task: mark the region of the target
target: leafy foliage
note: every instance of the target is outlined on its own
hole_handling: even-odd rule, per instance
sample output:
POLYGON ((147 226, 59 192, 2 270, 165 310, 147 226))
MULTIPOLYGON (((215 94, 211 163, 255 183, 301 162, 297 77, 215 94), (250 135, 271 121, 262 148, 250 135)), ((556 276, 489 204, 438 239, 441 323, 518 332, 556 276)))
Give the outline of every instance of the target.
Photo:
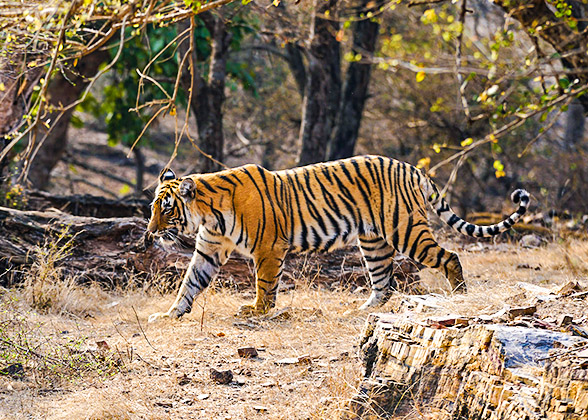
MULTIPOLYGON (((104 118, 109 145, 119 144, 132 145, 141 134, 149 120, 153 117, 157 104, 162 103, 172 97, 175 86, 181 58, 176 55, 177 29, 175 25, 160 27, 148 26, 143 34, 137 34, 136 29, 131 28, 127 29, 129 40, 108 76, 109 81, 97 95, 91 95, 78 109, 90 113, 97 118, 104 118), (146 74, 152 80, 142 77, 146 74)), ((208 76, 208 64, 211 54, 211 34, 202 20, 197 18, 194 45, 197 50, 198 64, 198 71, 205 80, 208 76)), ((228 61, 226 70, 234 83, 242 84, 249 91, 256 93, 255 79, 250 66, 246 61, 228 61)), ((231 48, 238 51, 245 35, 256 30, 241 13, 230 21, 231 48)), ((187 103, 187 92, 179 89, 175 105, 186 108, 187 103)), ((172 114, 176 112, 172 107, 172 114)))

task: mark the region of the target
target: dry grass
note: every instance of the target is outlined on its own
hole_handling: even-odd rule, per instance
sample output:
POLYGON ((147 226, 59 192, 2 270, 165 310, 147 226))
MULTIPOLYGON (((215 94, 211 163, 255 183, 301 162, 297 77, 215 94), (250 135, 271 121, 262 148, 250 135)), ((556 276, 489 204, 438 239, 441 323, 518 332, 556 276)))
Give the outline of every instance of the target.
MULTIPOLYGON (((9 291, 2 295, 4 320, 19 318, 21 326, 9 328, 6 336, 15 337, 20 329, 37 352, 57 358, 54 348, 87 347, 87 354, 103 355, 92 360, 91 368, 75 364, 73 370, 61 372, 61 380, 34 380, 33 362, 25 362, 23 378, 0 376, 0 418, 79 419, 325 419, 337 418, 346 408, 346 402, 355 394, 361 375, 361 363, 357 356, 357 345, 366 314, 352 311, 367 297, 367 292, 358 293, 317 287, 311 279, 297 278, 295 289, 280 292, 277 308, 292 307, 277 318, 265 317, 246 320, 234 316, 239 306, 252 300, 253 290, 211 289, 199 298, 193 312, 181 320, 148 325, 145 321, 150 313, 165 310, 173 299, 173 295, 158 296, 139 289, 109 293, 63 281, 48 308, 37 307, 29 289, 37 286, 32 282, 22 291, 9 291), (209 377, 211 368, 233 371, 235 377, 231 385, 214 384, 209 377), (240 359, 237 354, 237 348, 254 345, 259 351, 258 359, 240 359), (308 362, 281 364, 281 359, 301 357, 308 362), (95 349, 100 342, 107 342, 108 350, 95 349)), ((467 315, 496 312, 507 304, 514 306, 525 303, 530 297, 516 284, 523 281, 547 288, 573 279, 584 281, 588 272, 588 242, 572 241, 531 250, 503 244, 457 248, 462 260, 469 288, 468 295, 447 296, 445 307, 435 312, 467 315)), ((428 271, 421 274, 423 283, 430 291, 446 291, 445 279, 428 271)), ((385 311, 399 309, 404 296, 399 294, 380 310, 385 311)), ((2 363, 8 364, 7 347, 2 345, 2 363)), ((51 378, 50 371, 37 373, 51 378)), ((12 349, 14 356, 25 357, 12 349)))
POLYGON ((66 228, 57 237, 47 239, 43 245, 32 251, 34 262, 26 276, 20 297, 29 306, 36 311, 61 315, 69 314, 74 316, 83 317, 99 310, 107 295, 96 285, 82 288, 77 286, 76 278, 64 272, 58 263, 70 256, 74 237, 70 236, 66 228))

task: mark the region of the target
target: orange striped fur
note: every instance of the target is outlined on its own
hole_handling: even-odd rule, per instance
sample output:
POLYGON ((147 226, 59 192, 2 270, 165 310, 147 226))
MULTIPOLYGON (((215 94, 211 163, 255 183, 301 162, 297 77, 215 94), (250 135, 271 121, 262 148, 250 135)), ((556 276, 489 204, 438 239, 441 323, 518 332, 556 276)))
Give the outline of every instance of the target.
POLYGON ((252 305, 242 308, 242 313, 264 313, 275 305, 276 294, 285 256, 289 252, 329 251, 350 244, 358 244, 368 269, 372 288, 372 294, 362 308, 367 308, 383 303, 396 286, 393 276, 393 258, 397 251, 444 273, 453 290, 466 291, 460 262, 456 254, 439 246, 428 225, 427 202, 442 219, 459 232, 472 236, 492 236, 509 229, 526 210, 530 197, 524 189, 513 192, 513 201, 520 203, 517 211, 501 223, 490 226, 478 226, 468 223, 453 213, 432 181, 418 169, 407 163, 380 156, 363 156, 343 160, 272 172, 254 164, 209 174, 193 174, 178 179, 171 170, 164 171, 160 177, 148 227, 148 232, 157 233, 174 227, 184 234, 197 234, 196 248, 175 302, 166 313, 152 314, 150 321, 165 317, 179 317, 190 311, 195 297, 205 289, 234 250, 253 258, 256 271, 256 298, 252 305))

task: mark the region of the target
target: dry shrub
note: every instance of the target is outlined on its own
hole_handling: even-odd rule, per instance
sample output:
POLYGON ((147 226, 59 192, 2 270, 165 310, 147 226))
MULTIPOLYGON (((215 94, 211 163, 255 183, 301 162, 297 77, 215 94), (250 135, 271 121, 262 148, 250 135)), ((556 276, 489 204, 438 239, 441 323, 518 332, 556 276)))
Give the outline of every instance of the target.
POLYGON ((43 313, 48 313, 61 315, 68 314, 85 317, 99 310, 101 304, 105 299, 106 294, 95 284, 86 287, 79 285, 74 276, 68 275, 59 263, 71 255, 75 237, 69 235, 67 229, 63 229, 57 237, 49 239, 41 246, 33 251, 34 262, 25 277, 22 292, 23 301, 32 308, 43 313))
POLYGON ((0 303, 0 365, 1 370, 0 380, 11 380, 15 379, 24 380, 41 388, 53 387, 80 378, 86 378, 94 374, 109 374, 117 372, 122 361, 120 355, 108 349, 100 349, 93 343, 89 343, 85 336, 61 336, 50 330, 47 325, 39 321, 36 315, 22 310, 17 298, 5 292, 0 303))

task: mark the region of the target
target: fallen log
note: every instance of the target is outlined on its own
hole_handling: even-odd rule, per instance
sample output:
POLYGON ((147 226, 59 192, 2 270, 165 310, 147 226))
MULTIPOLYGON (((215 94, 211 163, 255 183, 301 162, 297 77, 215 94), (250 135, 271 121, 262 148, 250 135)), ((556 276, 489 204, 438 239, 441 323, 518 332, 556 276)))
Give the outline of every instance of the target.
POLYGON ((40 259, 42 253, 50 249, 63 249, 63 256, 58 262, 65 274, 73 276, 80 282, 96 281, 108 285, 124 285, 138 276, 144 281, 167 274, 178 276, 187 265, 189 257, 180 252, 168 252, 157 246, 146 249, 143 245, 143 239, 147 220, 135 217, 101 218, 76 216, 54 209, 46 211, 23 211, 0 207, 0 285, 9 285, 19 282, 29 266, 40 259))
POLYGON ((52 208, 56 208, 71 215, 97 217, 101 218, 124 217, 139 217, 148 218, 150 215, 150 208, 149 201, 145 199, 109 199, 101 196, 85 195, 67 195, 69 196, 56 195, 42 191, 26 191, 27 207, 28 210, 44 211, 52 208))
MULTIPOLYGON (((64 274, 72 276, 81 283, 98 282, 106 287, 124 286, 130 283, 149 284, 156 282, 160 290, 162 283, 170 289, 177 287, 189 263, 194 246, 194 241, 184 237, 182 241, 191 245, 185 248, 157 243, 147 247, 144 238, 147 222, 146 218, 134 217, 103 217, 77 216, 52 208, 45 211, 24 211, 0 207, 0 285, 10 286, 21 282, 28 269, 47 250, 68 246, 68 250, 58 263, 64 274)), ((289 287, 299 281, 311 280, 315 285, 324 284, 335 287, 365 285, 366 277, 359 252, 354 247, 331 253, 308 256, 288 256, 282 284, 289 287)), ((254 279, 253 265, 247 258, 234 254, 221 270, 215 285, 227 285, 238 288, 252 287, 254 279)), ((407 284, 416 281, 418 267, 405 259, 399 259, 397 263, 399 284, 407 284)))
POLYGON ((411 319, 410 314, 369 314, 360 349, 365 371, 359 393, 350 404, 348 419, 377 419, 400 415, 410 418, 420 417, 442 419, 478 420, 485 419, 502 420, 566 419, 588 419, 588 339, 560 332, 523 327, 491 324, 475 324, 464 327, 457 323, 422 323, 411 319), (443 325, 456 325, 448 329, 443 325))

